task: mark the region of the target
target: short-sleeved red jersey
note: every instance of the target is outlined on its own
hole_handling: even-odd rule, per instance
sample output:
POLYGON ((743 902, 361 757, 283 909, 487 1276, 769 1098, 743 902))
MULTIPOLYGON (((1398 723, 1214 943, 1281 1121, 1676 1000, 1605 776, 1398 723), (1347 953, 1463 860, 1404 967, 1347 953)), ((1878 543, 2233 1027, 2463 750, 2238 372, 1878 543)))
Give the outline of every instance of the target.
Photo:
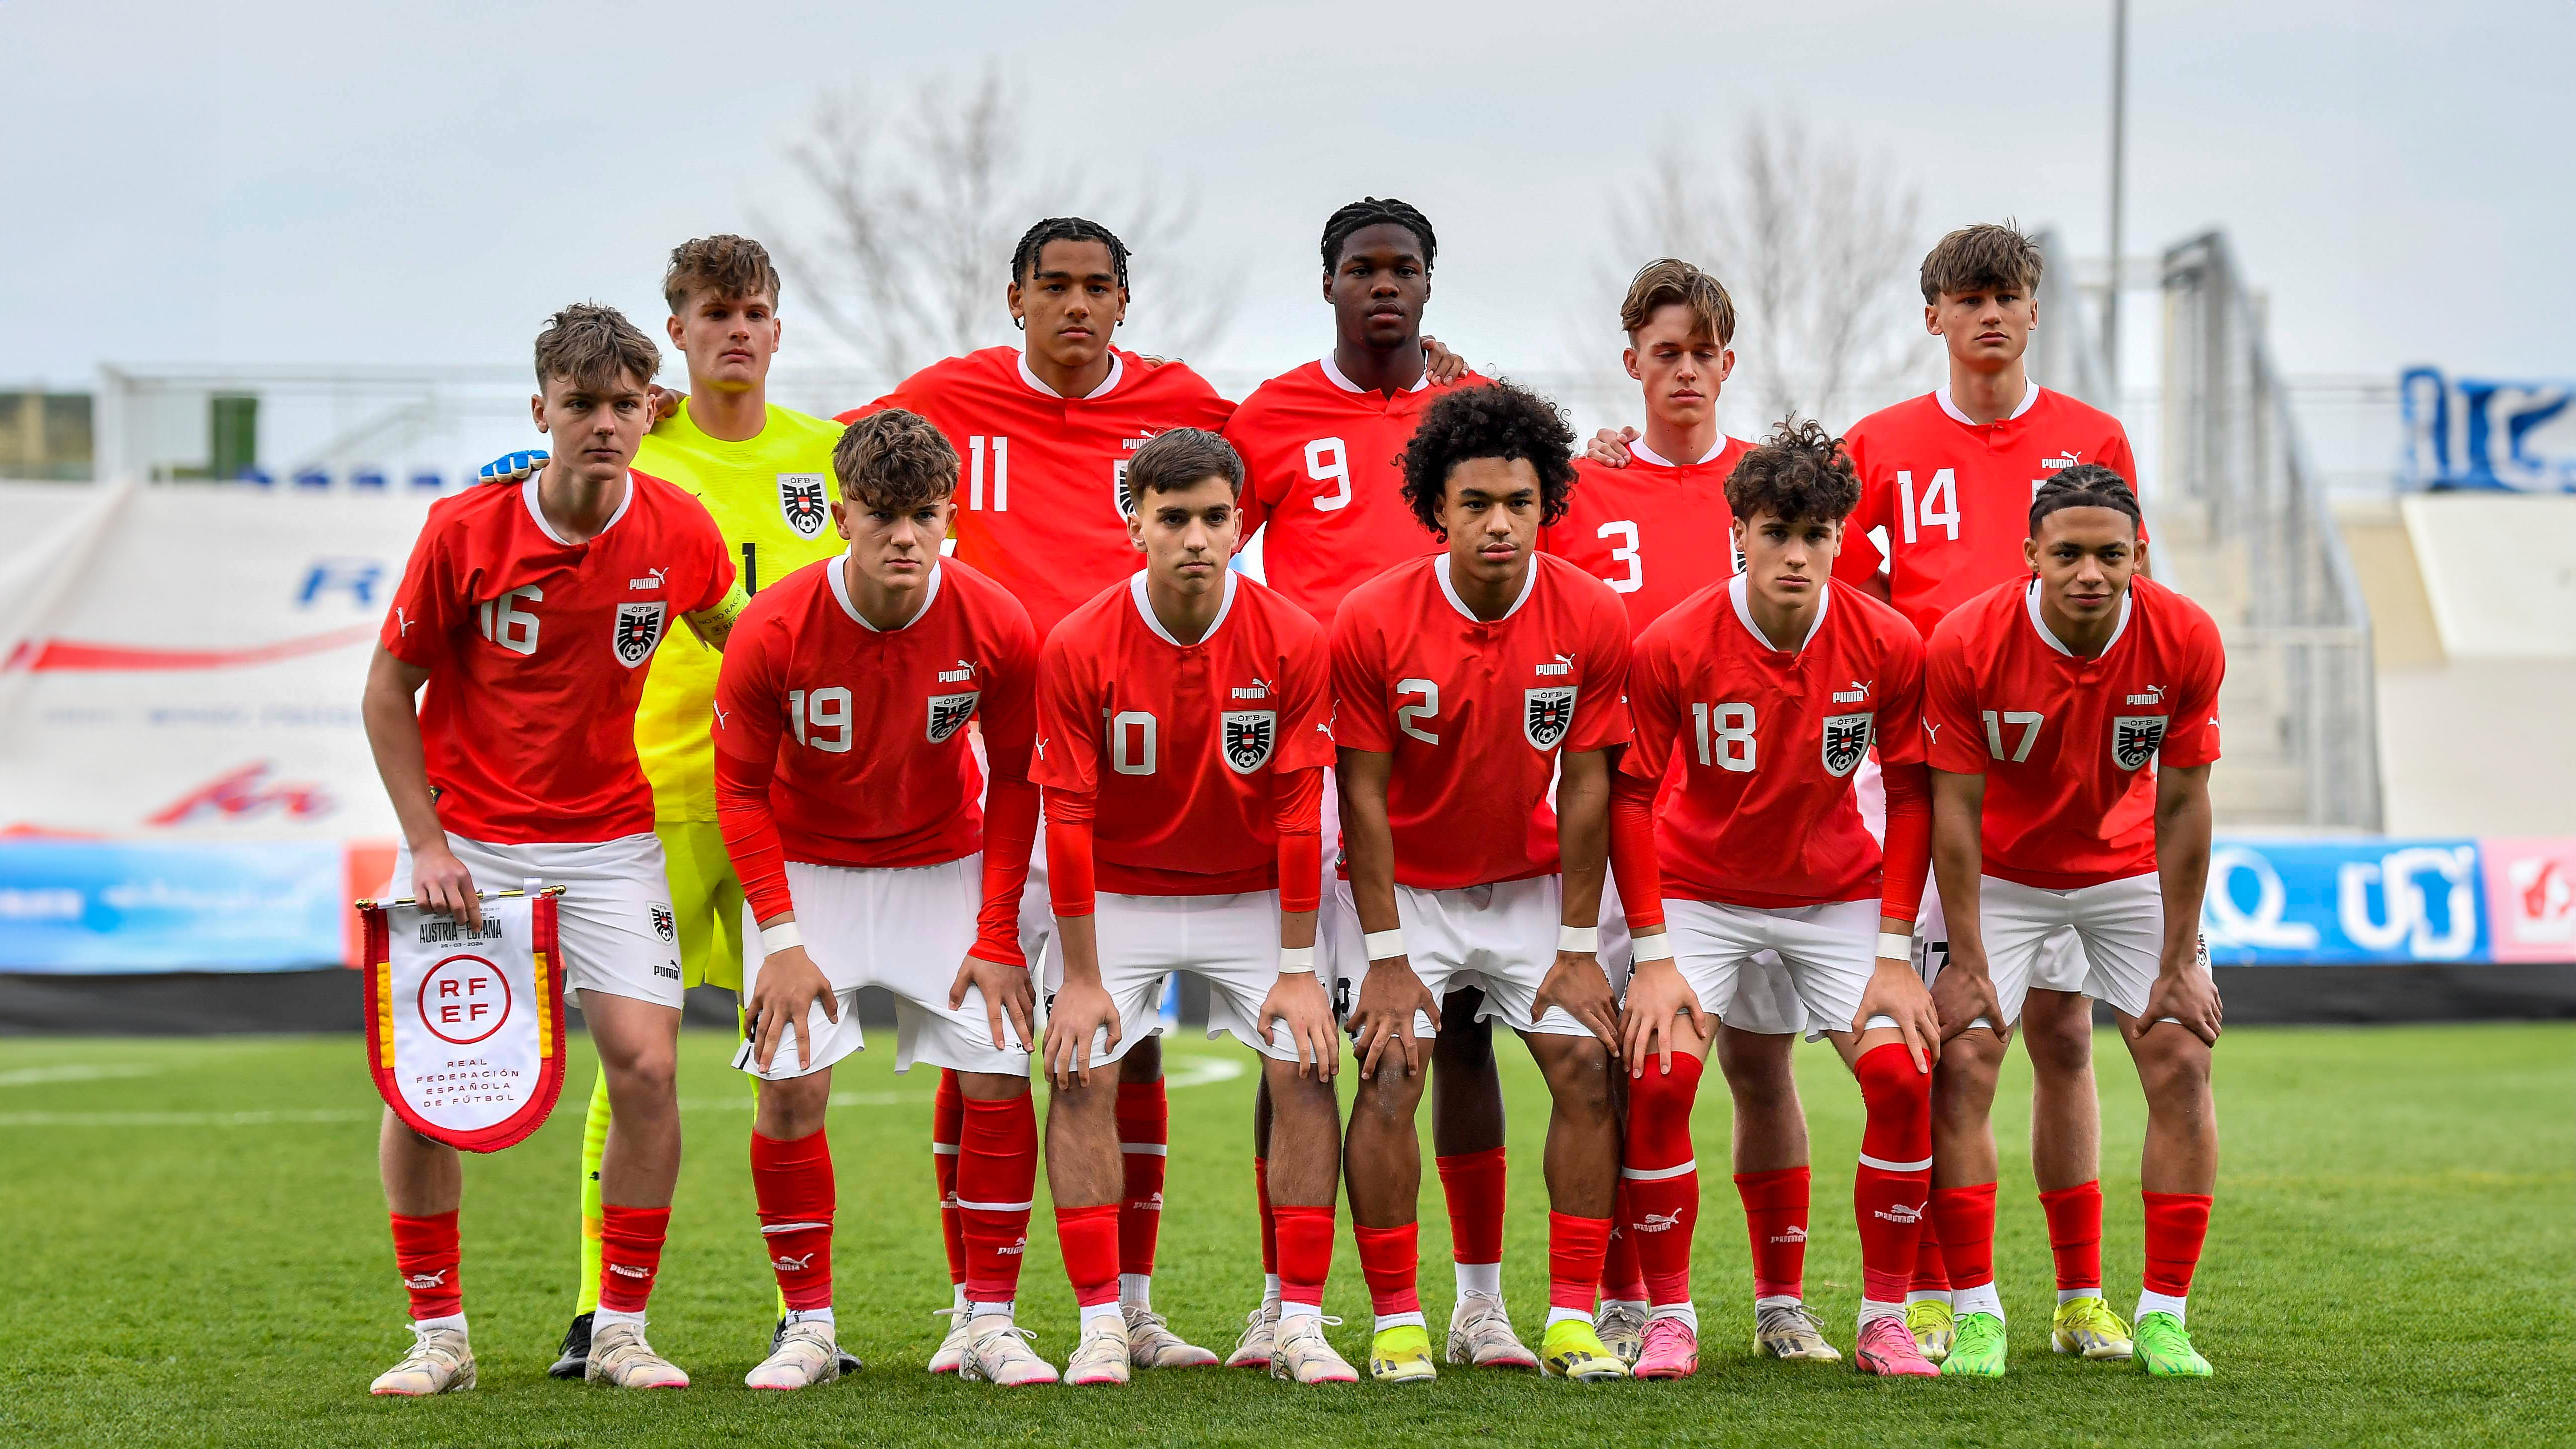
POLYGON ((1575 460, 1578 476, 1566 517, 1542 531, 1539 548, 1577 564, 1622 596, 1635 637, 1680 602, 1739 571, 1724 484, 1752 445, 1728 436, 1711 456, 1692 464, 1675 464, 1632 442, 1630 464, 1612 469, 1583 457, 1575 460))
POLYGON ((1922 641, 1902 615, 1850 585, 1830 583, 1807 640, 1794 652, 1775 648, 1755 626, 1741 575, 1695 594, 1646 629, 1632 660, 1628 690, 1635 738, 1621 769, 1641 779, 1664 780, 1679 765, 1680 785, 1665 790, 1656 808, 1656 851, 1667 896, 1768 909, 1877 898, 1882 894, 1882 850, 1861 821, 1851 776, 1875 741, 1889 766, 1921 763, 1922 641))
POLYGON ((1178 427, 1220 429, 1234 408, 1184 363, 1150 361, 1112 348, 1110 374, 1089 396, 1069 399, 1055 394, 1028 369, 1020 350, 1003 345, 942 361, 911 376, 891 394, 838 417, 844 423, 882 407, 900 407, 926 418, 947 436, 960 458, 955 555, 1012 593, 1025 606, 1042 640, 1063 617, 1108 585, 1133 575, 1140 561, 1126 534, 1124 474, 1128 459, 1151 436, 1178 427))
POLYGON ((1328 356, 1266 382, 1241 404, 1223 430, 1246 463, 1243 537, 1268 522, 1261 561, 1266 582, 1330 627, 1342 598, 1353 588, 1399 563, 1440 550, 1442 544, 1415 517, 1402 495, 1401 458, 1427 406, 1459 387, 1485 384, 1489 380, 1471 373, 1453 385, 1434 385, 1427 374, 1413 388, 1392 396, 1353 384, 1328 356))
POLYGON ((2145 873, 2156 868, 2151 758, 2179 768, 2207 764, 2219 758, 2218 693, 2225 667, 2217 626, 2197 604, 2146 578, 2133 578, 2114 639, 2099 658, 2075 657, 2040 620, 2037 581, 2000 585, 1951 612, 1934 632, 1928 650, 1924 713, 1928 762, 1935 770, 1986 776, 1982 826, 1983 872, 2041 889, 2068 890, 2145 873))
POLYGON ((717 606, 733 586, 734 571, 720 533, 703 505, 685 492, 646 474, 629 472, 624 497, 601 532, 584 543, 567 543, 545 523, 538 504, 540 473, 517 487, 475 488, 432 505, 379 638, 395 659, 431 671, 421 709, 424 758, 442 826, 466 838, 497 844, 593 842, 652 830, 654 801, 634 747, 634 718, 646 677, 645 663, 686 615, 717 606))
POLYGON ((1098 889, 1129 895, 1213 895, 1272 889, 1279 885, 1273 773, 1320 768, 1333 762, 1329 666, 1322 629, 1297 606, 1234 570, 1226 570, 1219 617, 1198 644, 1179 644, 1152 614, 1143 573, 1101 592, 1065 618, 1045 643, 1040 668, 1039 742, 1032 777, 1043 789, 1095 796, 1092 825, 1098 889))
POLYGON ((1927 638, 1943 614, 2002 582, 2030 577, 2022 549, 2033 494, 2054 472, 2083 462, 2105 465, 2137 487, 2137 467, 2120 421, 2061 393, 2029 384, 2015 414, 1986 427, 1974 424, 1954 405, 1946 388, 1873 413, 1854 424, 1843 440, 1862 484, 1862 497, 1850 519, 1835 573, 1848 582, 1862 583, 1878 570, 1880 559, 1866 538, 1872 528, 1886 529, 1890 599, 1927 638))
POLYGON ((997 584, 953 558, 934 565, 920 613, 900 628, 880 631, 861 618, 849 594, 844 558, 804 566, 757 595, 735 626, 718 679, 712 732, 716 749, 771 770, 767 800, 786 859, 802 863, 871 869, 920 867, 954 861, 983 848, 982 775, 975 758, 967 720, 978 718, 995 778, 1025 778, 1033 735, 1037 640, 1022 606, 997 584))
POLYGON ((1626 742, 1630 726, 1624 701, 1630 648, 1626 613, 1606 586, 1564 559, 1536 553, 1524 592, 1509 614, 1491 623, 1478 620, 1455 594, 1446 552, 1395 568, 1349 593, 1333 632, 1334 734, 1340 747, 1393 754, 1388 803, 1398 883, 1421 889, 1446 889, 1547 875, 1558 870, 1559 853, 1551 790, 1558 751, 1598 751, 1626 742))

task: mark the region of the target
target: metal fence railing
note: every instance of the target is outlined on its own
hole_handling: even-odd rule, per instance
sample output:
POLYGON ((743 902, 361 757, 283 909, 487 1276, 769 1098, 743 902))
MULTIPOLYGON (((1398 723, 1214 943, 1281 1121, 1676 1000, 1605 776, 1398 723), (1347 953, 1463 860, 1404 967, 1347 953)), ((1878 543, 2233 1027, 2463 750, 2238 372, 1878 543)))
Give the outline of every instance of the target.
POLYGON ((2381 806, 2370 620, 2352 564, 2269 353, 2259 306, 2246 287, 2224 233, 2213 231, 2178 244, 2164 254, 2163 464, 2155 513, 2206 548, 2218 587, 2201 591, 2230 648, 2229 679, 2222 701, 2231 745, 2274 756, 2279 786, 2260 813, 2269 823, 2355 830, 2379 829, 2381 806))

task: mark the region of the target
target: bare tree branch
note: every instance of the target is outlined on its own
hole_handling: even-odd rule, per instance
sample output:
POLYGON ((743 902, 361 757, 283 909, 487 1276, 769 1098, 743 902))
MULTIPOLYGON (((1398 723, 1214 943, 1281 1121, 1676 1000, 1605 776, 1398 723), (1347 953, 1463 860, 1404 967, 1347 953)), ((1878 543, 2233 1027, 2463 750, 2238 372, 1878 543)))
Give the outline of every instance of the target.
POLYGON ((1073 169, 1043 164, 1023 147, 1024 106, 996 67, 988 67, 972 86, 933 76, 900 100, 856 87, 820 96, 802 135, 785 150, 807 217, 801 224, 759 217, 800 306, 810 307, 826 332, 891 381, 938 359, 1011 339, 1002 296, 1016 239, 1040 217, 1073 212, 1094 218, 1120 236, 1133 254, 1130 319, 1118 334, 1122 343, 1176 358, 1211 348, 1232 322, 1243 286, 1239 268, 1205 269, 1183 260, 1199 212, 1196 187, 1141 178, 1131 193, 1077 198, 1063 180, 1073 169))
POLYGON ((1751 394, 1766 422, 1795 411, 1840 425, 1887 400, 1923 367, 1910 301, 1920 194, 1844 144, 1816 138, 1798 118, 1756 118, 1745 126, 1732 168, 1720 176, 1679 146, 1659 152, 1644 180, 1611 198, 1612 232, 1619 260, 1602 274, 1619 276, 1657 255, 1696 261, 1722 279, 1737 302, 1739 366, 1731 390, 1751 394))

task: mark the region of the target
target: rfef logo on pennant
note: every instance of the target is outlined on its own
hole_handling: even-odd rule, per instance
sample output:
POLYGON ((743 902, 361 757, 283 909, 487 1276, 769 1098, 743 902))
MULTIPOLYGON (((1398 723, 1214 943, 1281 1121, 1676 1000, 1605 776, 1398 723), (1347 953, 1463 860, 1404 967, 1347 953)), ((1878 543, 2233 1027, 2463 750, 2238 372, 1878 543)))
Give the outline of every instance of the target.
POLYGON ((1524 728, 1525 737, 1534 748, 1545 751, 1554 749, 1570 731, 1579 686, 1567 685, 1527 689, 1525 693, 1524 728))
POLYGON ((810 539, 818 536, 828 515, 825 475, 818 473, 781 473, 776 478, 782 518, 801 538, 810 539))
POLYGON ((400 904, 358 903, 365 937, 365 1012, 369 1070, 380 1095, 407 1127, 425 1136, 465 1150, 491 1152, 521 1141, 545 1121, 559 1096, 564 1072, 563 1008, 554 895, 487 898, 481 929, 460 930, 457 920, 400 904))
POLYGON ((668 606, 662 601, 620 603, 618 607, 613 640, 614 654, 623 665, 632 669, 649 658, 661 639, 668 606))

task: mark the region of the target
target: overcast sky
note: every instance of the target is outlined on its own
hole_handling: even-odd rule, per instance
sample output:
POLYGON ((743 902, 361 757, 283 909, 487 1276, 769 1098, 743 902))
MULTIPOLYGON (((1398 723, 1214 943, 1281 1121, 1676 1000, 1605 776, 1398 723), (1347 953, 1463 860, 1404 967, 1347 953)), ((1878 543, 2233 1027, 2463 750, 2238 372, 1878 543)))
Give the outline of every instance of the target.
MULTIPOLYGON (((1071 4, 507 4, 398 7, 266 0, 224 5, 0 0, 0 215, 9 218, 0 290, 0 384, 84 385, 97 362, 520 363, 546 311, 590 295, 657 317, 659 264, 674 240, 796 212, 795 183, 780 154, 826 86, 901 87, 997 62, 1025 91, 1034 148, 1107 191, 1150 174, 1198 186, 1205 210, 1195 243, 1247 278, 1237 325, 1206 363, 1279 368, 1316 356, 1329 336, 1315 285, 1322 218, 1361 193, 1403 195, 1431 214, 1443 243, 1431 325, 1483 363, 1565 366, 1565 311, 1609 264, 1603 201, 1669 141, 1725 156, 1747 115, 1792 109, 1877 156, 1922 191, 1925 232, 2011 214, 2097 254, 2105 236, 2108 0, 1938 6, 1916 3, 1339 5, 1071 4)), ((2132 21, 2130 251, 2141 254, 2213 224, 2231 230, 2254 283, 2270 291, 2277 353, 2292 372, 2387 373, 2411 361, 2508 376, 2576 374, 2576 185, 2576 7, 2563 0, 2396 5, 2383 0, 2137 0, 2132 21)), ((807 327, 782 361, 821 360, 821 336, 807 327)))

